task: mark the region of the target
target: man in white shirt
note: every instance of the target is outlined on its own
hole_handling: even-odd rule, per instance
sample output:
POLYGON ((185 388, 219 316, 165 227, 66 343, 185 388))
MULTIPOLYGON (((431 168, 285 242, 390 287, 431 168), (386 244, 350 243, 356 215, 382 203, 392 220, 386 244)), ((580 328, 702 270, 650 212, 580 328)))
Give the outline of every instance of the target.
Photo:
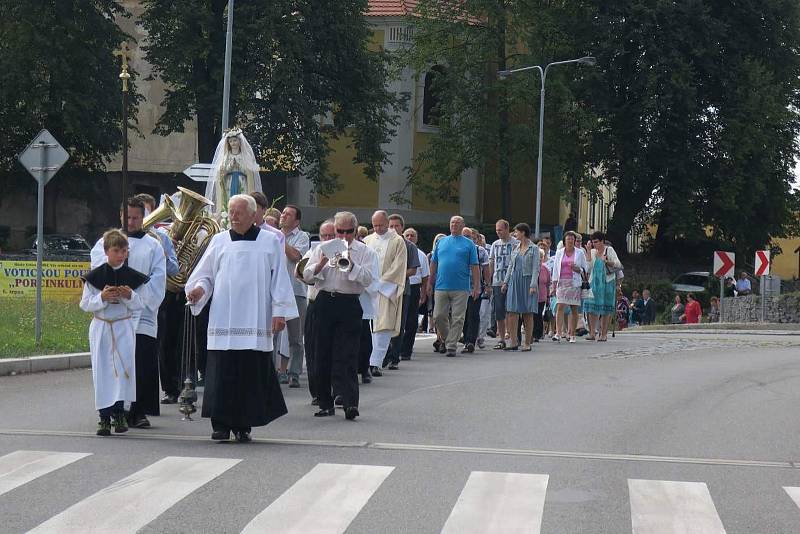
POLYGON ((357 369, 363 310, 358 298, 374 280, 372 266, 376 263, 375 254, 370 248, 355 239, 355 234, 358 224, 355 215, 349 212, 339 212, 334 217, 336 236, 346 241, 349 263, 349 268, 343 269, 331 264, 320 245, 315 248, 304 270, 304 277, 307 282, 314 282, 318 290, 315 305, 316 324, 315 353, 317 391, 320 409, 314 416, 322 417, 335 415, 333 390, 342 397, 346 420, 354 420, 359 414, 358 406, 359 400, 357 369))
MULTIPOLYGON (((127 200, 128 211, 127 232, 129 247, 128 266, 133 269, 150 277, 150 281, 138 291, 144 307, 133 316, 136 327, 135 365, 136 371, 136 401, 131 404, 128 416, 128 425, 135 428, 150 428, 150 423, 146 415, 160 415, 159 392, 159 367, 157 350, 158 310, 164 298, 166 285, 166 262, 164 249, 160 241, 142 229, 145 210, 145 204, 140 200, 132 197, 127 200)), ((91 265, 93 269, 107 262, 103 242, 100 238, 91 251, 91 265)))
POLYGON ((519 243, 516 239, 510 236, 510 226, 508 221, 501 219, 496 222, 495 229, 499 239, 492 243, 489 256, 489 266, 492 278, 492 284, 491 289, 487 288, 487 292, 491 295, 492 299, 498 342, 493 349, 505 349, 506 319, 506 296, 500 290, 508 269, 512 250, 519 243))
POLYGON ((281 230, 285 237, 285 243, 286 265, 293 288, 299 317, 288 321, 284 335, 288 335, 290 358, 282 354, 279 373, 279 382, 288 383, 290 388, 300 388, 299 376, 302 371, 302 365, 304 356, 303 335, 303 328, 307 305, 307 290, 305 285, 293 275, 297 264, 310 247, 310 236, 300 228, 301 220, 301 210, 296 206, 287 204, 282 213, 280 219, 281 230))
POLYGON ((291 284, 283 260, 285 253, 275 235, 255 227, 256 202, 250 195, 233 195, 229 201, 228 210, 231 229, 215 235, 185 286, 187 299, 192 304, 191 310, 196 316, 213 294, 210 308, 208 334, 208 355, 205 390, 202 407, 202 416, 211 418, 213 440, 228 441, 232 431, 239 442, 251 442, 250 433, 252 426, 263 426, 287 412, 273 364, 273 333, 284 329, 287 321, 298 316, 291 284))

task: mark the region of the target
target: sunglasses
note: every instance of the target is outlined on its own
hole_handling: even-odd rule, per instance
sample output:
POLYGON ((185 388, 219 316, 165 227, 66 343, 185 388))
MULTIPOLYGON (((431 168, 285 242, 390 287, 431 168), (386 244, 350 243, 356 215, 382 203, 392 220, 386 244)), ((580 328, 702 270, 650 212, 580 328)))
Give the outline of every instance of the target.
POLYGON ((354 228, 351 228, 347 229, 336 229, 336 233, 339 234, 348 234, 346 235, 352 234, 356 231, 355 230, 354 228))

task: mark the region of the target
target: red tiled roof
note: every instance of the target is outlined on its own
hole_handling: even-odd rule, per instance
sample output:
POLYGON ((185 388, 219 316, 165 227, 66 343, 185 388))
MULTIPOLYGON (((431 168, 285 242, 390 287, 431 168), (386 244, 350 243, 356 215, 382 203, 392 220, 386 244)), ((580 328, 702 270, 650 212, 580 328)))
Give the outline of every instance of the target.
POLYGON ((367 16, 376 17, 394 17, 410 15, 417 5, 417 0, 369 0, 369 4, 367 16))

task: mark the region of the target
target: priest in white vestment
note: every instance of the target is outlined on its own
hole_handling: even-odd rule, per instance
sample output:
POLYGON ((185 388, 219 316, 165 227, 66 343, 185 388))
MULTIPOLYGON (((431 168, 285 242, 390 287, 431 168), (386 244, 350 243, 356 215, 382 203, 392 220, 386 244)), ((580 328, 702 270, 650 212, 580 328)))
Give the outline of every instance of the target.
MULTIPOLYGON (((158 311, 165 295, 166 285, 166 256, 160 240, 154 235, 143 230, 145 206, 141 199, 131 197, 127 200, 128 218, 126 227, 129 246, 127 264, 130 268, 148 276, 150 280, 138 292, 144 307, 133 313, 136 331, 135 365, 136 369, 136 401, 131 404, 128 414, 128 423, 132 428, 149 428, 151 424, 146 415, 160 416, 158 347, 157 342, 158 311)), ((91 267, 94 269, 108 262, 102 237, 91 250, 91 267)))
POLYGON ((373 322, 372 351, 370 358, 370 371, 373 376, 382 376, 380 369, 383 363, 392 337, 399 335, 402 322, 402 303, 406 279, 407 259, 407 251, 404 238, 389 228, 388 214, 380 209, 372 215, 373 234, 369 235, 364 239, 364 243, 377 254, 380 271, 380 280, 375 281, 369 289, 375 301, 376 317, 373 322))
POLYGON ((284 251, 277 238, 271 233, 261 230, 255 225, 256 203, 250 195, 235 195, 230 199, 228 213, 231 229, 214 236, 186 285, 186 292, 193 314, 197 315, 212 296, 209 315, 208 348, 202 416, 210 418, 213 430, 212 439, 219 441, 229 440, 232 431, 238 442, 250 442, 251 426, 263 426, 287 413, 273 363, 273 334, 284 329, 287 320, 298 316, 293 291, 282 258, 284 251))

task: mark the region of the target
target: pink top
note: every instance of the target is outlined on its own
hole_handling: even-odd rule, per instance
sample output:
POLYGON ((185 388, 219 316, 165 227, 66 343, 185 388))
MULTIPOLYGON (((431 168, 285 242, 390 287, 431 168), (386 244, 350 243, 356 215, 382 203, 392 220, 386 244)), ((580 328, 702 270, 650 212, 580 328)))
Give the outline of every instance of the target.
POLYGON ((570 280, 572 279, 572 268, 574 264, 575 256, 575 251, 573 248, 573 252, 570 256, 565 249, 564 253, 563 258, 561 262, 560 277, 561 279, 570 280))
POLYGON ((542 263, 540 267, 540 271, 538 281, 538 302, 545 302, 548 296, 549 292, 549 288, 551 280, 549 269, 548 269, 546 264, 542 263))

